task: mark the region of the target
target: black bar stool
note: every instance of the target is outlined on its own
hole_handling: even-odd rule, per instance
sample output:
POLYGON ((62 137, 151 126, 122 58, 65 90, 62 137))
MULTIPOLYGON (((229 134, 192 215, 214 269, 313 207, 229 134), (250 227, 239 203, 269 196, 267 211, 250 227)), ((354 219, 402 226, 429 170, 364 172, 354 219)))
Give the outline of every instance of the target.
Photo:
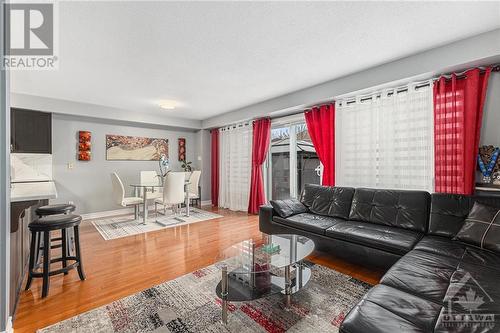
POLYGON ((74 212, 76 207, 72 204, 53 204, 51 205, 47 205, 39 207, 36 210, 36 215, 39 217, 61 214, 68 214, 74 212))
POLYGON ((29 224, 29 228, 31 232, 31 240, 28 277, 26 287, 26 291, 30 288, 33 278, 43 277, 42 298, 47 296, 49 288, 49 276, 65 273, 72 269, 77 268, 78 273, 81 280, 85 280, 85 275, 83 269, 79 239, 79 225, 82 219, 80 215, 64 214, 46 216, 38 219, 29 224), (69 256, 67 249, 67 241, 66 232, 68 228, 73 228, 75 240, 75 256, 69 256), (43 256, 42 271, 37 271, 39 266, 35 262, 38 245, 36 241, 43 236, 43 256), (61 244, 51 246, 51 231, 61 230, 61 244), (61 257, 51 259, 50 249, 62 247, 61 257), (62 268, 54 271, 50 271, 50 263, 62 262, 62 268), (67 261, 75 261, 68 265, 67 261))
MULTIPOLYGON (((41 206, 36 209, 35 214, 40 218, 46 216, 61 214, 69 214, 75 211, 76 206, 72 204, 60 203, 62 204, 54 204, 41 206)), ((40 256, 41 245, 42 246, 40 237, 37 237, 37 249, 35 253, 36 263, 37 265, 41 257, 40 256)), ((51 242, 60 241, 62 240, 62 237, 51 238, 51 242)), ((70 247, 72 246, 67 246, 66 249, 68 251, 67 255, 69 255, 70 247)), ((71 241, 69 236, 67 242, 71 241)))

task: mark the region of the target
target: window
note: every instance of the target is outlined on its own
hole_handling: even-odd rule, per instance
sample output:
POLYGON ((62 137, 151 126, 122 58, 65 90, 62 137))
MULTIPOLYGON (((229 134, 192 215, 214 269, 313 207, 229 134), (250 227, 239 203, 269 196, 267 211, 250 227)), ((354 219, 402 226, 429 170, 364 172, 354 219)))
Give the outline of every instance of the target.
POLYGON ((358 97, 354 103, 339 102, 336 110, 336 181, 338 186, 404 189, 417 189, 433 191, 434 167, 433 98, 432 85, 423 87, 417 89, 415 85, 409 85, 407 91, 398 93, 394 90, 386 90, 379 96, 373 96, 365 101, 358 97))
POLYGON ((278 199, 297 198, 303 189, 305 184, 311 183, 320 184, 321 178, 321 171, 320 162, 316 153, 308 132, 302 113, 298 121, 296 117, 287 123, 282 120, 280 123, 274 122, 271 131, 271 142, 267 160, 265 164, 264 174, 267 174, 266 185, 266 190, 268 199, 278 199))

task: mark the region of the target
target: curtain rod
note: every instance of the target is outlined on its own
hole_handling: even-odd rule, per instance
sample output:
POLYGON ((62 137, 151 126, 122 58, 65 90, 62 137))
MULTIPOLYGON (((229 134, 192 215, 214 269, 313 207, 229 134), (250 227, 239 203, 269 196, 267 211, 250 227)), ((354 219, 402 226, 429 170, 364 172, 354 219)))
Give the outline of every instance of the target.
MULTIPOLYGON (((454 75, 460 79, 465 77, 466 72, 472 69, 477 68, 484 73, 487 67, 491 67, 493 72, 500 72, 500 64, 494 64, 494 65, 475 67, 464 70, 460 72, 454 72, 445 74, 441 74, 427 80, 415 83, 415 90, 430 86, 432 82, 439 80, 442 76, 446 79, 450 79, 454 75)), ((387 96, 391 96, 395 93, 402 93, 408 91, 408 86, 411 82, 403 86, 392 88, 387 88, 395 91, 387 94, 387 96)), ((360 102, 371 100, 373 96, 380 97, 383 91, 374 91, 369 93, 363 94, 367 96, 360 99, 360 102)), ((356 97, 347 97, 342 99, 347 105, 352 104, 356 102, 356 97)))
MULTIPOLYGON (((477 68, 482 72, 484 72, 488 66, 483 66, 479 67, 475 67, 467 69, 457 73, 452 73, 442 74, 424 81, 422 81, 415 83, 415 90, 430 86, 431 82, 437 81, 440 77, 450 77, 454 74, 459 78, 463 78, 466 72, 472 69, 477 68)), ((302 113, 313 108, 317 107, 321 105, 335 102, 335 96, 331 100, 327 100, 319 104, 315 104, 299 111, 285 115, 281 116, 272 117, 272 119, 277 119, 286 117, 291 116, 302 113)), ((374 92, 363 94, 367 97, 359 99, 361 102, 369 100, 373 98, 373 95, 377 95, 379 96, 382 92, 372 91, 374 92)), ((397 93, 408 92, 408 84, 404 85, 406 86, 402 86, 393 88, 386 88, 389 89, 393 89, 397 93)), ((347 100, 345 105, 348 105, 356 102, 356 99, 353 97, 347 97, 341 100, 347 100)), ((490 66, 492 67, 492 72, 500 72, 500 64, 495 64, 490 66)), ((391 96, 395 93, 391 92, 386 95, 391 96)))
POLYGON ((221 131, 233 129, 242 127, 249 126, 251 123, 253 119, 249 119, 242 121, 224 126, 219 128, 221 131))

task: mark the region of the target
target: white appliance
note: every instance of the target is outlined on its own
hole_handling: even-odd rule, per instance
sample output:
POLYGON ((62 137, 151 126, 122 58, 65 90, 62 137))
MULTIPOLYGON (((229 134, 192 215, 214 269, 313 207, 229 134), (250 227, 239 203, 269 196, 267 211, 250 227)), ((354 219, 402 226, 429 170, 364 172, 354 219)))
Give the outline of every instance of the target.
POLYGON ((53 180, 52 171, 52 154, 13 153, 11 153, 11 202, 51 199, 57 198, 57 192, 55 184, 53 180))

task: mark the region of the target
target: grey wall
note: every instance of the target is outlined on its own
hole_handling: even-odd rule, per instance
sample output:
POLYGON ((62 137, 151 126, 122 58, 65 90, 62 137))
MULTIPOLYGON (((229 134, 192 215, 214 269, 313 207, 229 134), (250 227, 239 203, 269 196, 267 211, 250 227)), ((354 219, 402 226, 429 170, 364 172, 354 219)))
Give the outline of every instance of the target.
POLYGON ((201 197, 202 201, 207 201, 211 199, 211 141, 210 132, 207 130, 201 130, 196 133, 195 155, 196 161, 196 165, 202 172, 202 176, 200 180, 201 187, 202 191, 201 197))
MULTIPOLYGON (((6 331, 9 320, 9 300, 10 254, 10 148, 10 121, 9 102, 9 73, 0 69, 0 331, 6 331)), ((5 40, 0 37, 0 55, 4 55, 5 45, 5 40)), ((0 0, 0 17, 4 18, 4 1, 0 0)), ((0 23, 0 36, 4 36, 4 25, 0 23)))
POLYGON ((74 201, 80 214, 117 209, 121 207, 113 202, 110 174, 117 171, 124 184, 126 190, 131 195, 133 191, 129 184, 139 180, 139 174, 141 170, 158 170, 158 161, 107 161, 105 155, 105 135, 110 134, 164 138, 169 139, 169 156, 172 170, 180 170, 180 163, 177 159, 178 155, 177 140, 180 137, 186 138, 187 154, 187 159, 195 163, 196 135, 193 131, 169 130, 160 128, 126 124, 122 122, 100 119, 96 119, 57 114, 53 114, 52 138, 54 177, 59 197, 52 202, 63 202, 74 201), (88 162, 77 161, 76 154, 77 135, 80 130, 92 131, 92 160, 88 162), (68 163, 73 164, 73 168, 68 168, 68 163))
POLYGON ((485 105, 484 109, 482 130, 481 131, 481 145, 492 145, 500 147, 500 72, 493 72, 490 77, 485 105))

